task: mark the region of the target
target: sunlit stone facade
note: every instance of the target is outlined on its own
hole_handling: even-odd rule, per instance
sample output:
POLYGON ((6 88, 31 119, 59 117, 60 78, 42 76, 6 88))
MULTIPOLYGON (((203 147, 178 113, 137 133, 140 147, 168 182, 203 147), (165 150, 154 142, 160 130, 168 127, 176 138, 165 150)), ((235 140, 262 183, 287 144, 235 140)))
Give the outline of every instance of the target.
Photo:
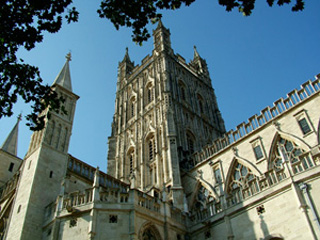
POLYGON ((160 22, 154 33, 154 50, 138 66, 132 62, 127 51, 124 58, 119 64, 115 109, 112 125, 112 133, 109 139, 108 174, 68 154, 68 149, 77 97, 72 91, 69 67, 70 55, 52 87, 66 99, 65 106, 70 114, 51 113, 51 119, 47 118, 48 111, 42 112, 46 120, 46 128, 33 134, 28 152, 23 160, 16 157, 17 123, 0 150, 0 239, 42 239, 46 240, 67 239, 137 239, 141 240, 264 239, 320 239, 319 213, 320 209, 320 135, 319 131, 320 107, 320 76, 306 82, 297 90, 291 91, 285 98, 281 98, 234 129, 226 132, 211 83, 206 63, 194 48, 194 58, 189 64, 171 48, 170 33, 160 22))

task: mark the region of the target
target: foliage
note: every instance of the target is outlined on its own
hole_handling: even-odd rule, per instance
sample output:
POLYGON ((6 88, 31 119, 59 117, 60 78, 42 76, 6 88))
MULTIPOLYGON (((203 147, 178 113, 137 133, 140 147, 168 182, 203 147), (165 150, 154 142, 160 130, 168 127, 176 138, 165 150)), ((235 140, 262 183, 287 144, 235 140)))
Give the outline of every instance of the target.
MULTIPOLYGON (((125 26, 133 29, 133 33, 132 37, 134 41, 141 45, 143 41, 146 41, 150 36, 146 26, 149 22, 155 23, 163 15, 158 11, 165 9, 175 10, 180 8, 182 4, 188 6, 196 0, 134 0, 130 1, 116 0, 102 0, 98 13, 100 17, 109 19, 114 25, 117 30, 121 26, 125 26)), ((255 0, 218 0, 220 5, 225 7, 227 12, 237 8, 244 16, 249 16, 254 8, 255 0)), ((304 9, 304 0, 292 0, 296 2, 292 8, 292 11, 300 11, 304 9)), ((291 0, 266 0, 270 8, 275 2, 280 6, 291 3, 291 0)))
MULTIPOLYGON (((20 46, 30 51, 35 45, 43 40, 43 32, 46 31, 52 33, 59 31, 62 25, 63 15, 65 10, 73 0, 0 0, 0 95, 0 118, 4 116, 11 116, 13 113, 12 108, 17 101, 19 95, 27 103, 32 102, 32 112, 26 116, 28 122, 27 124, 31 130, 39 130, 43 128, 44 124, 44 117, 39 116, 48 105, 52 110, 56 110, 62 109, 62 105, 63 99, 56 94, 49 86, 43 85, 38 68, 34 66, 24 63, 23 59, 17 59, 16 54, 20 46)), ((68 23, 77 21, 78 14, 74 7, 68 10, 66 17, 68 23)))
MULTIPOLYGON (((75 8, 68 9, 68 7, 72 2, 72 0, 0 0, 0 109, 0 119, 4 116, 11 116, 13 113, 12 109, 19 96, 27 103, 32 102, 32 112, 26 116, 28 122, 27 124, 31 130, 41 130, 44 126, 44 117, 40 115, 49 105, 51 110, 57 111, 60 109, 64 111, 62 104, 64 100, 60 97, 47 85, 43 85, 38 68, 34 66, 24 63, 23 59, 17 59, 16 54, 20 47, 30 50, 35 47, 35 44, 41 42, 45 31, 52 33, 58 32, 62 26, 63 16, 66 9, 67 13, 65 17, 68 23, 77 21, 78 17, 78 13, 75 8)), ((132 36, 133 40, 141 45, 143 41, 146 41, 150 36, 146 26, 149 22, 154 23, 160 19, 162 15, 159 11, 167 9, 175 10, 180 8, 183 4, 188 6, 196 0, 101 0, 101 4, 98 13, 100 17, 109 19, 114 25, 117 30, 123 26, 132 28, 133 34, 132 36)), ((235 8, 247 16, 251 14, 254 8, 255 0, 218 0, 219 4, 225 7, 228 12, 235 8)), ((295 3, 291 11, 299 11, 304 9, 304 0, 293 0, 295 3)), ((274 2, 280 5, 292 3, 291 0, 266 0, 269 6, 273 6, 274 2)))

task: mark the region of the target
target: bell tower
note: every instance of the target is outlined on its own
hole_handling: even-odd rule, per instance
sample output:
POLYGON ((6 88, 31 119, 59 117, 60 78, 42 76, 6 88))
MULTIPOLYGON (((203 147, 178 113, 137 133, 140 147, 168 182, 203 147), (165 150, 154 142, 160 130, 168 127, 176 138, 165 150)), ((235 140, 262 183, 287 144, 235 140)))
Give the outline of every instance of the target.
POLYGON ((179 54, 175 54, 171 48, 170 31, 159 21, 157 28, 153 31, 154 43, 154 48, 151 56, 145 57, 140 65, 134 66, 126 52, 124 59, 119 65, 115 110, 112 126, 112 133, 109 139, 108 162, 108 174, 131 184, 131 187, 152 195, 157 195, 165 189, 169 200, 180 209, 184 208, 184 192, 181 181, 181 172, 187 170, 192 160, 192 154, 225 133, 224 123, 219 111, 211 81, 205 60, 201 58, 196 49, 193 61, 187 63, 179 54), (129 66, 130 71, 125 70, 129 66))
POLYGON ((21 170, 21 174, 18 186, 9 228, 6 239, 10 240, 21 239, 42 239, 42 227, 46 206, 55 200, 60 190, 60 184, 65 176, 68 158, 68 153, 69 141, 71 134, 76 103, 78 97, 72 90, 69 62, 71 61, 71 55, 68 53, 65 64, 52 85, 52 89, 64 98, 64 107, 68 113, 50 111, 49 108, 42 113, 45 117, 45 127, 40 131, 35 131, 32 135, 28 152, 24 160, 21 170))

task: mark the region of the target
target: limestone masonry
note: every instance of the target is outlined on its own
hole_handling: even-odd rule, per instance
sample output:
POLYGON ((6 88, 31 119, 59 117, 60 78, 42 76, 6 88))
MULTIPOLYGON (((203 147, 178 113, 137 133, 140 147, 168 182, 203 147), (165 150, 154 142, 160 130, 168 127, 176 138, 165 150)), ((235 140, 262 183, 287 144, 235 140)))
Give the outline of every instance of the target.
POLYGON ((250 239, 267 240, 320 239, 320 107, 320 75, 302 84, 300 89, 291 91, 286 98, 282 98, 230 131, 226 131, 209 74, 206 62, 194 48, 194 59, 189 64, 171 48, 170 31, 160 22, 153 32, 154 46, 152 54, 145 57, 140 65, 136 65, 131 61, 127 50, 124 58, 119 64, 115 108, 109 145, 107 174, 68 154, 68 149, 76 104, 78 97, 72 90, 69 65, 70 55, 51 87, 66 100, 65 105, 68 115, 52 112, 50 121, 47 117, 49 110, 43 111, 46 121, 45 129, 33 133, 28 151, 24 159, 17 158, 18 121, 0 149, 0 240, 86 240, 90 239, 101 240, 110 239, 155 240, 250 239))

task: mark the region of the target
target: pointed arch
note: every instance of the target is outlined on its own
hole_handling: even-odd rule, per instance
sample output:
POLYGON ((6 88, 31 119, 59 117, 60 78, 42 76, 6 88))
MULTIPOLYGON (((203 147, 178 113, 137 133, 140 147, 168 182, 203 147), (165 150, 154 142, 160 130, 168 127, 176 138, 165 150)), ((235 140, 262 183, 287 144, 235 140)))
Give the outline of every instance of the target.
POLYGON ((305 142, 296 137, 292 135, 277 132, 274 137, 269 153, 268 166, 268 170, 272 169, 278 171, 283 169, 283 163, 288 161, 294 174, 301 172, 309 168, 315 166, 311 155, 309 154, 310 148, 305 142))
POLYGON ((150 222, 145 222, 141 227, 139 232, 138 239, 141 240, 162 240, 160 233, 155 225, 150 222))
POLYGON ((134 154, 135 152, 135 148, 132 146, 130 146, 127 151, 126 157, 127 161, 127 172, 128 178, 132 173, 133 175, 133 173, 135 166, 135 158, 134 154))
POLYGON ((228 170, 228 172, 226 178, 225 186, 225 190, 227 190, 227 189, 230 184, 230 182, 232 178, 233 171, 237 164, 240 164, 246 167, 251 170, 252 173, 257 176, 261 176, 262 174, 262 172, 251 162, 250 161, 240 157, 234 157, 232 161, 228 170))
POLYGON ((136 99, 137 99, 135 95, 131 95, 129 99, 128 104, 129 104, 127 110, 128 108, 128 114, 127 112, 128 119, 130 119, 134 117, 135 116, 136 108, 136 99))
POLYGON ((252 163, 244 159, 237 157, 235 157, 232 162, 229 168, 226 180, 225 187, 225 191, 227 194, 228 198, 227 200, 231 205, 240 202, 245 199, 251 196, 260 191, 259 185, 258 183, 259 177, 262 173, 252 163))
POLYGON ((195 151, 195 139, 196 139, 192 131, 188 129, 187 128, 186 134, 186 138, 187 148, 190 154, 194 153, 195 151))
POLYGON ((212 186, 208 183, 207 182, 200 179, 197 179, 194 190, 189 199, 189 201, 188 206, 191 211, 194 207, 196 207, 198 211, 199 209, 197 203, 203 207, 205 207, 207 203, 209 203, 213 201, 219 201, 219 197, 212 186), (205 197, 205 199, 201 198, 204 197, 205 197))
POLYGON ((186 85, 182 79, 179 79, 178 83, 180 96, 181 98, 181 100, 186 101, 186 95, 187 97, 186 92, 186 85))
POLYGON ((154 99, 154 82, 151 80, 149 80, 145 85, 145 104, 147 105, 153 101, 154 99))

